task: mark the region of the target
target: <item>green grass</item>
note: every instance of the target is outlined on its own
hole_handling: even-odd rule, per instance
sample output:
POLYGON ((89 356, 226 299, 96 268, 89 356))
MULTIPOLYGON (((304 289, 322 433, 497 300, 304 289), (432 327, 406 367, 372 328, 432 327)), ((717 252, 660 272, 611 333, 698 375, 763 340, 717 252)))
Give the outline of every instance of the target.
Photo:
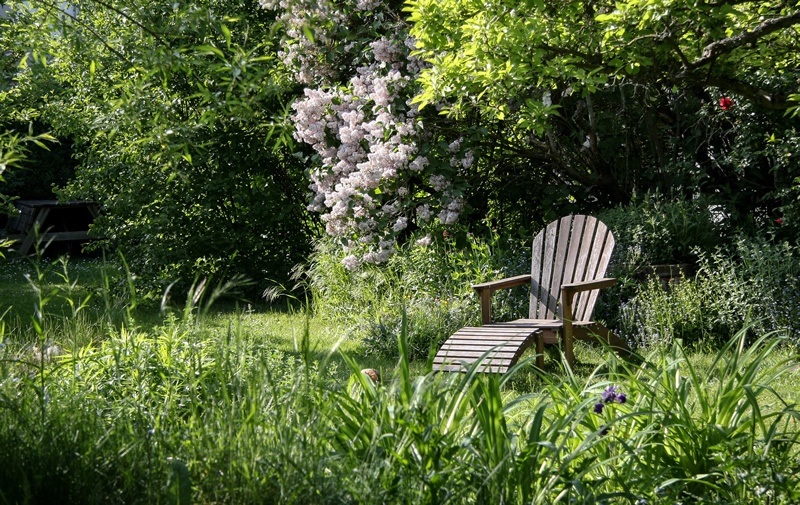
MULTIPOLYGON (((8 346, 22 352, 36 345, 41 336, 37 334, 34 322, 40 310, 45 325, 46 339, 64 349, 71 351, 102 340, 109 333, 131 322, 140 330, 155 331, 171 317, 187 319, 187 294, 170 292, 167 300, 157 299, 157 303, 142 303, 140 299, 134 306, 123 266, 98 258, 44 259, 38 262, 28 259, 0 260, 0 309, 3 340, 8 346)), ((269 305, 264 299, 250 300, 227 296, 206 305, 191 307, 189 312, 194 323, 193 331, 202 338, 221 339, 232 329, 259 338, 264 344, 286 353, 299 353, 301 340, 307 332, 311 353, 322 357, 335 347, 352 355, 366 368, 382 369, 390 374, 396 360, 373 356, 365 356, 360 341, 345 328, 320 317, 312 316, 293 299, 280 299, 269 305)), ((343 366, 343 359, 335 355, 336 362, 343 366)), ((415 369, 421 371, 422 363, 415 363, 415 369)))
POLYGON ((363 357, 361 343, 335 324, 283 306, 277 309, 233 301, 205 310, 202 303, 176 303, 167 311, 137 306, 136 296, 119 290, 105 293, 98 263, 75 264, 82 282, 75 283, 34 268, 41 297, 3 276, 4 287, 14 294, 0 359, 0 503, 664 503, 796 503, 800 498, 798 360, 778 335, 767 335, 745 347, 743 332, 721 349, 687 350, 677 343, 651 350, 640 367, 590 345, 578 346, 575 374, 564 369, 556 349, 550 350, 545 371, 537 371, 527 362, 503 378, 426 373, 422 361, 409 362, 405 331, 399 332, 399 362, 363 357), (593 410, 611 384, 627 395, 626 403, 607 403, 599 415, 593 410), (365 367, 382 369, 384 382, 376 386, 358 371, 365 367))

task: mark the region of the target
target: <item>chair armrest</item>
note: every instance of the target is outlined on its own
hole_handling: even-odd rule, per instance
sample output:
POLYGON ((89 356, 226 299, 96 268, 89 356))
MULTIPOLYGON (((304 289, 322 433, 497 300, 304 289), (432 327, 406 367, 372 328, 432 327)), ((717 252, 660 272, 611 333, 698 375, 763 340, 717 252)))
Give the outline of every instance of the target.
POLYGON ((565 324, 565 331, 572 333, 571 329, 573 313, 573 300, 576 294, 580 292, 595 290, 615 285, 617 280, 614 278, 603 278, 601 279, 572 283, 562 284, 561 288, 562 318, 565 324))
POLYGON ((616 284, 617 279, 613 278, 604 278, 590 281, 586 281, 574 283, 561 284, 562 294, 572 294, 585 291, 610 287, 616 284))
POLYGON ((526 284, 531 282, 531 274, 526 274, 509 278, 472 285, 472 289, 478 292, 488 288, 493 292, 500 289, 510 288, 526 284))
POLYGON ((480 300, 481 308, 481 324, 488 324, 492 322, 491 313, 491 296, 493 292, 502 289, 515 287, 531 283, 531 275, 528 274, 474 285, 472 287, 476 292, 480 300))

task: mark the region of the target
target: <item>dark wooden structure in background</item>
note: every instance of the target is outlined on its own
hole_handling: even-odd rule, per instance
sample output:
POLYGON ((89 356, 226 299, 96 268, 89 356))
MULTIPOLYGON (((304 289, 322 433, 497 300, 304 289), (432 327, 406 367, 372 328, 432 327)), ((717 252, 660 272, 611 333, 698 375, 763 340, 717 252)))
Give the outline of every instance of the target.
POLYGON ((15 248, 20 255, 27 255, 37 238, 36 234, 38 229, 38 238, 41 242, 46 244, 53 241, 86 241, 90 239, 88 232, 89 227, 98 213, 97 205, 88 201, 76 201, 60 202, 56 200, 18 200, 13 203, 20 213, 16 216, 9 219, 7 226, 10 233, 9 238, 17 240, 20 244, 15 248))

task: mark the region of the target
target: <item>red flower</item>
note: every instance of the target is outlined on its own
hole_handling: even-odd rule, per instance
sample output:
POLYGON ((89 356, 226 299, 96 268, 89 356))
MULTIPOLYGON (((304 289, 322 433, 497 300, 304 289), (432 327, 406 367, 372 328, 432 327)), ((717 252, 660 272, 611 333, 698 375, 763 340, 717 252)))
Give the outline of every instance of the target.
POLYGON ((776 219, 776 223, 780 225, 781 223, 782 225, 782 220, 783 219, 780 218, 776 219))
POLYGON ((729 98, 725 97, 720 99, 719 104, 720 102, 720 107, 724 110, 729 110, 734 104, 734 102, 729 98))

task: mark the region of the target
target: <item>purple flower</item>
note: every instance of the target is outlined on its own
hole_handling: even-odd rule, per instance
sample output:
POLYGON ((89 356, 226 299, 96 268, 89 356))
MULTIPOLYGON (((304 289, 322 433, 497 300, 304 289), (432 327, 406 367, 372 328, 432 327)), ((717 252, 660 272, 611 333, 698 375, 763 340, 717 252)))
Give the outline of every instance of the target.
POLYGON ((616 399, 617 403, 622 404, 626 403, 627 399, 626 395, 623 393, 619 393, 621 394, 618 394, 616 399))
POLYGON ((603 436, 607 435, 609 433, 610 429, 610 427, 608 426, 602 426, 601 428, 600 435, 603 436))
POLYGON ((602 403, 596 403, 593 410, 595 414, 601 414, 605 405, 602 403))
POLYGON ((618 386, 609 386, 602 394, 602 399, 603 403, 609 403, 614 402, 617 398, 618 393, 617 392, 618 386))

